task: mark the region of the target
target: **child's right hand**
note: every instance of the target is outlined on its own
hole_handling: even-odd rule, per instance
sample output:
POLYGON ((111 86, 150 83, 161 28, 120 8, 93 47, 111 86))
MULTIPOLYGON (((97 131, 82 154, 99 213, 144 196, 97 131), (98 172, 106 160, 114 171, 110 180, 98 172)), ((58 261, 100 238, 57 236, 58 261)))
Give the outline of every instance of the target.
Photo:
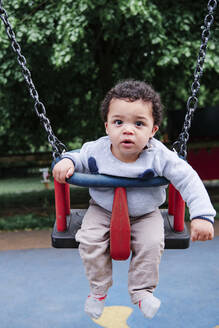
POLYGON ((64 158, 55 165, 53 169, 53 177, 60 183, 64 183, 66 182, 65 179, 68 178, 73 175, 74 171, 74 166, 73 162, 69 159, 68 158, 64 158))

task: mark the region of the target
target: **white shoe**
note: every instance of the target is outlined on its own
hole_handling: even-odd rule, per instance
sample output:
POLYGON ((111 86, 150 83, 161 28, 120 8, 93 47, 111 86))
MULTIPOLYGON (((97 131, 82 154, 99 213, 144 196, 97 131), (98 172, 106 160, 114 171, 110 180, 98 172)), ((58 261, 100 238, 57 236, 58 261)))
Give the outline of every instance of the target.
POLYGON ((158 298, 154 297, 153 294, 148 292, 146 296, 140 301, 139 302, 139 307, 140 309, 143 313, 145 317, 151 319, 154 317, 160 306, 161 302, 158 298))
POLYGON ((87 314, 92 318, 96 319, 100 317, 103 311, 105 303, 105 300, 107 295, 103 296, 99 295, 95 295, 91 294, 92 295, 89 295, 85 303, 85 309, 84 309, 87 314))

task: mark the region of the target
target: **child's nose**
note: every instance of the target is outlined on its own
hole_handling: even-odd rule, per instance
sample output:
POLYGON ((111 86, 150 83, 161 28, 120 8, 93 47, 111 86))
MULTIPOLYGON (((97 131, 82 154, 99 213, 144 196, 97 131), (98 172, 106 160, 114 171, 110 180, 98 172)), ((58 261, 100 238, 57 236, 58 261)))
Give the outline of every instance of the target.
POLYGON ((125 124, 124 127, 123 132, 124 134, 128 134, 129 135, 134 133, 133 128, 131 125, 132 124, 125 124))

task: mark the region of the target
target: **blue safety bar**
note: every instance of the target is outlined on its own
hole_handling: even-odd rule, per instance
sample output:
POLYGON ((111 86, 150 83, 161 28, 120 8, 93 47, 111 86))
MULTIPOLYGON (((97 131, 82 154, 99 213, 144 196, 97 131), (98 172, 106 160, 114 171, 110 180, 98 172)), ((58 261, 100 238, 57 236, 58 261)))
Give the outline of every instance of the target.
MULTIPOLYGON (((169 184, 169 182, 166 178, 162 177, 154 177, 149 179, 139 178, 131 178, 119 177, 101 174, 88 174, 75 172, 70 178, 65 181, 70 184, 86 187, 123 187, 127 188, 132 187, 155 187, 169 184)), ((52 169, 57 162, 61 160, 61 158, 57 158, 52 164, 52 169)), ((78 149, 71 152, 78 152, 81 150, 78 149)))
POLYGON ((154 187, 158 186, 167 185, 169 184, 169 182, 166 178, 162 177, 155 177, 150 179, 130 178, 118 177, 100 174, 88 174, 75 172, 70 178, 66 180, 69 184, 72 184, 87 187, 127 187, 125 188, 132 187, 154 187))

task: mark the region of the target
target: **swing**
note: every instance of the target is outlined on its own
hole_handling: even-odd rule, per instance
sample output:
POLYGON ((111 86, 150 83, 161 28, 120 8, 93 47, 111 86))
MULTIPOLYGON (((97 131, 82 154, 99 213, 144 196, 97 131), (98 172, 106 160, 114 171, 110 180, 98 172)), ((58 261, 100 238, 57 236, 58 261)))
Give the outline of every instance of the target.
MULTIPOLYGON (((86 210, 78 209, 70 210, 70 184, 88 187, 111 187, 115 189, 110 231, 110 248, 112 258, 116 260, 124 260, 128 258, 130 254, 130 228, 126 195, 126 187, 155 187, 169 184, 169 181, 163 177, 156 177, 146 180, 131 178, 124 178, 95 174, 84 174, 75 172, 73 176, 68 179, 66 184, 61 184, 54 180, 55 188, 56 222, 52 234, 52 243, 53 247, 62 248, 74 248, 79 246, 75 239, 75 235, 81 225, 82 220, 86 210)), ((208 12, 204 20, 204 26, 201 43, 196 66, 194 73, 194 80, 191 87, 192 95, 188 98, 187 105, 187 111, 182 131, 179 136, 177 141, 173 144, 173 148, 182 158, 186 159, 187 152, 186 149, 193 115, 197 107, 198 101, 197 95, 200 88, 200 79, 203 72, 203 66, 206 54, 207 43, 210 36, 210 29, 214 19, 214 12, 217 6, 217 0, 209 0, 207 6, 208 12)), ((17 55, 17 59, 28 87, 30 95, 34 101, 34 107, 35 111, 46 131, 48 136, 48 140, 52 147, 53 151, 53 166, 60 159, 62 152, 66 150, 65 145, 55 136, 51 127, 50 122, 46 115, 46 111, 44 105, 39 99, 38 93, 32 80, 30 72, 26 66, 26 58, 22 55, 20 46, 16 40, 15 35, 9 22, 7 13, 2 5, 2 1, 0 0, 0 17, 4 24, 13 50, 17 55)), ((165 235, 165 248, 178 249, 188 248, 190 239, 186 226, 184 224, 185 204, 177 190, 170 183, 169 188, 169 200, 168 209, 160 210, 164 219, 165 235)))

